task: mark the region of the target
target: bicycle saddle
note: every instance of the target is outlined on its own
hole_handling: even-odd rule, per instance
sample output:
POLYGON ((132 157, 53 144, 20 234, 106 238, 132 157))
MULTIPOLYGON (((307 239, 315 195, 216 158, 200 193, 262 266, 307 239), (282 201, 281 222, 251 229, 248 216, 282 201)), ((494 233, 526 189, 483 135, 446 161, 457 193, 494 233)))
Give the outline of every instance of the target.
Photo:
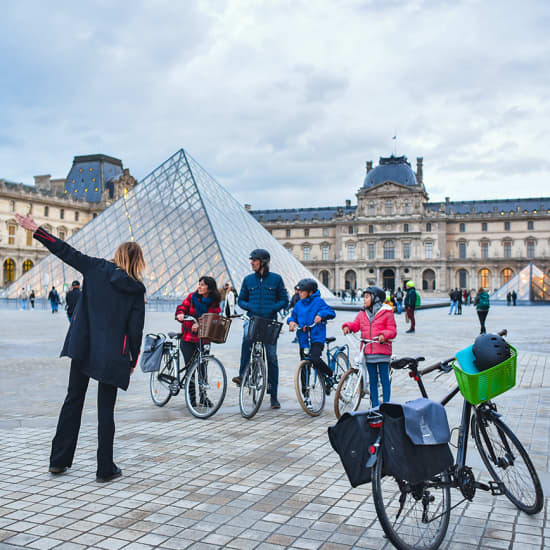
POLYGON ((173 332, 168 332, 168 337, 172 339, 180 339, 181 337, 181 333, 173 332))
POLYGON ((333 342, 337 339, 334 337, 327 337, 326 339, 326 343, 328 344, 333 342))
POLYGON ((416 365, 420 362, 426 359, 423 357, 415 357, 417 358, 409 357, 405 357, 393 360, 392 360, 390 364, 391 368, 397 370, 416 365))

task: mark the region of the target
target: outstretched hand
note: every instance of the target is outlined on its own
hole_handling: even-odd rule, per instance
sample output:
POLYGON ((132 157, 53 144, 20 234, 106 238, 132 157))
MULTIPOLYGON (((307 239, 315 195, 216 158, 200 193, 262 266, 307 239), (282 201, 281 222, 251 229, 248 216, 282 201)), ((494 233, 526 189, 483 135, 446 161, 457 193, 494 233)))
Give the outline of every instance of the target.
POLYGON ((16 213, 15 216, 17 223, 22 227, 27 230, 34 232, 38 229, 38 225, 34 221, 32 217, 28 214, 25 216, 19 215, 21 214, 16 213))

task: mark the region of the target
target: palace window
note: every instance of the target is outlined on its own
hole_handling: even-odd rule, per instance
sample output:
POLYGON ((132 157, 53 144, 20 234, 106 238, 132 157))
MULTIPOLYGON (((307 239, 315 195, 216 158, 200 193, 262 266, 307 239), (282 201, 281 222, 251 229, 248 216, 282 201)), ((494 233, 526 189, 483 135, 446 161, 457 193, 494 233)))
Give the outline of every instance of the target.
POLYGON ((486 259, 489 257, 489 243, 485 241, 484 241, 480 243, 481 251, 481 258, 486 259))
POLYGON ((406 214, 410 214, 412 211, 411 201, 407 200, 405 200, 404 203, 404 213, 406 214))
POLYGON ((376 211, 375 202, 373 201, 369 201, 368 204, 368 215, 373 216, 375 215, 376 211))
POLYGON ((15 243, 16 226, 14 224, 10 224, 9 226, 8 224, 8 245, 14 245, 15 243))
POLYGON ((504 241, 503 244, 503 249, 504 257, 507 258, 511 258, 512 256, 512 241, 504 241))
POLYGON ((385 211, 386 215, 392 215, 393 213, 393 201, 390 199, 389 199, 385 201, 385 211))
POLYGON ((27 259, 27 260, 24 261, 23 266, 23 272, 25 273, 30 270, 33 266, 33 262, 32 261, 27 259))
POLYGON ((431 223, 427 223, 426 226, 426 232, 432 232, 432 225, 431 223))
POLYGON ((536 243, 534 239, 529 239, 527 242, 527 257, 532 260, 535 256, 535 247, 536 243))
POLYGON ((403 231, 406 233, 410 232, 409 231, 409 224, 407 223, 405 223, 403 227, 403 231))
POLYGON ((352 235, 354 232, 354 227, 353 225, 349 225, 348 228, 348 234, 352 235))
POLYGON ((530 230, 534 230, 534 222, 532 221, 528 221, 527 224, 527 229, 530 230))
POLYGON ((467 246, 465 241, 461 241, 458 243, 459 249, 459 258, 462 259, 466 259, 467 255, 467 246))
POLYGON ((77 211, 75 211, 74 215, 74 219, 75 221, 79 221, 79 212, 77 211))
POLYGON ((505 268, 502 273, 502 284, 506 284, 512 277, 512 270, 509 268, 505 268))
POLYGON ((309 246, 305 246, 304 245, 303 250, 304 261, 310 261, 310 250, 311 250, 309 246))
POLYGON ((489 269, 485 268, 480 271, 480 286, 484 288, 488 288, 490 287, 489 283, 489 279, 490 275, 489 269))
POLYGON ((304 237, 309 237, 309 228, 304 228, 304 237))
POLYGON ((329 246, 325 245, 323 246, 322 247, 322 259, 324 260, 328 260, 329 258, 329 246))
POLYGON ((26 246, 32 246, 33 242, 33 232, 28 230, 26 230, 26 246))
POLYGON ((425 256, 428 260, 429 259, 433 258, 433 243, 431 242, 426 242, 425 245, 425 256))
MULTIPOLYGON (((291 231, 290 229, 286 229, 286 235, 287 239, 289 237, 291 237, 291 231)), ((94 216, 95 218, 95 215, 94 216)))
POLYGON ((403 258, 405 259, 409 259, 410 257, 410 243, 408 242, 404 242, 403 245, 403 258))
POLYGON ((49 208, 48 206, 44 206, 44 217, 48 217, 49 215, 49 208))
POLYGON ((504 230, 506 231, 510 231, 510 222, 504 222, 504 230))
POLYGON ((322 235, 324 236, 328 236, 329 234, 329 229, 326 227, 325 226, 322 230, 322 235))
POLYGON ((9 258, 5 260, 3 267, 4 284, 10 283, 14 281, 15 275, 15 262, 11 259, 9 258))
POLYGON ((388 241, 384 241, 384 259, 394 259, 395 257, 395 250, 394 241, 392 240, 386 240, 388 241))
POLYGON ((374 232, 374 224, 373 226, 372 224, 368 226, 368 232, 369 234, 373 234, 374 232))
POLYGON ((9 211, 11 212, 15 212, 15 200, 10 200, 9 203, 9 211))
POLYGON ((485 222, 484 221, 481 225, 481 228, 482 232, 487 232, 488 230, 488 224, 485 222))
POLYGON ((466 231, 466 227, 465 223, 460 223, 459 226, 459 231, 462 233, 466 231))
POLYGON ((60 219, 64 219, 65 211, 62 207, 60 210, 60 219))
POLYGON ((347 247, 347 259, 350 260, 355 260, 355 244, 348 244, 347 247))

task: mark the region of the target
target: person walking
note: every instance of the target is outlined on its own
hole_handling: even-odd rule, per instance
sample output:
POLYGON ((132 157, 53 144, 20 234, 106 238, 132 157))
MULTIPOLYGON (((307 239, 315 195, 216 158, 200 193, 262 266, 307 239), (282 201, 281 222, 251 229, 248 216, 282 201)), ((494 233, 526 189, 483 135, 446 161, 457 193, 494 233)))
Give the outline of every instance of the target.
POLYGON ((512 299, 512 295, 511 292, 508 292, 506 296, 506 298, 507 306, 511 306, 512 299))
POLYGON ((515 290, 513 290, 511 295, 512 301, 513 306, 516 306, 517 298, 517 294, 515 290))
POLYGON ((59 418, 51 449, 49 472, 56 475, 61 474, 72 466, 79 433, 84 402, 90 377, 98 381, 98 438, 96 482, 109 482, 121 476, 123 471, 113 462, 113 446, 115 429, 114 410, 118 388, 126 390, 129 385, 130 377, 137 363, 142 340, 145 310, 145 288, 140 278, 146 266, 141 248, 136 242, 127 242, 120 245, 116 251, 112 260, 90 257, 80 252, 37 225, 31 216, 16 215, 16 220, 23 228, 33 233, 33 237, 64 262, 83 274, 84 280, 82 295, 77 303, 72 322, 69 327, 61 355, 72 358, 67 393, 59 418))
MULTIPOLYGON (((289 302, 288 295, 281 276, 270 271, 270 255, 268 251, 263 249, 254 249, 250 255, 251 265, 253 272, 244 278, 238 299, 238 305, 250 315, 275 320, 279 311, 287 308, 289 302)), ((271 397, 271 408, 276 409, 281 408, 278 399, 278 386, 279 372, 277 352, 277 344, 265 344, 268 367, 268 391, 271 397)), ((244 332, 241 350, 241 357, 239 375, 231 380, 239 387, 246 368, 250 360, 252 341, 248 340, 247 335, 248 323, 244 323, 244 332)))
POLYGON ((22 310, 26 310, 27 308, 27 294, 24 288, 21 288, 21 290, 19 296, 20 302, 20 306, 22 310))
POLYGON ((457 315, 462 315, 462 302, 463 304, 462 297, 462 291, 459 289, 457 289, 457 315))
POLYGON ((399 314, 401 314, 403 310, 403 299, 404 295, 403 292, 399 286, 395 294, 395 300, 397 312, 399 314))
POLYGON ((480 334, 485 334, 486 332, 485 322, 490 308, 490 301, 489 294, 481 287, 478 291, 474 303, 476 305, 477 313, 480 323, 480 334))
POLYGON ((54 286, 52 286, 52 288, 49 293, 48 295, 48 299, 50 302, 52 313, 53 314, 58 312, 58 306, 60 302, 60 298, 58 293, 54 286))
POLYGON ((29 296, 29 300, 31 305, 31 308, 34 309, 35 305, 35 294, 34 290, 31 290, 31 292, 29 296))
POLYGON ((410 322, 410 327, 405 333, 415 333, 415 311, 416 307, 417 295, 414 283, 411 279, 406 284, 407 292, 404 300, 405 310, 410 322))
POLYGON ((458 303, 458 299, 457 295, 458 295, 457 289, 451 289, 451 291, 449 295, 451 302, 450 306, 449 315, 453 315, 453 311, 456 315, 457 311, 458 303))
MULTIPOLYGON (((186 367, 190 366, 191 361, 199 346, 199 327, 198 323, 192 320, 184 320, 185 316, 191 316, 198 319, 206 313, 221 313, 220 307, 221 295, 217 288, 216 280, 206 275, 199 278, 197 289, 193 292, 189 294, 177 308, 175 314, 175 319, 182 324, 181 329, 182 335, 180 339, 180 347, 186 367)), ((192 402, 192 406, 196 406, 195 397, 195 388, 194 381, 190 382, 190 397, 192 402)), ((212 406, 207 403, 200 403, 207 406, 212 406)))
POLYGON ((76 306, 81 295, 80 286, 80 281, 76 280, 72 282, 72 287, 70 291, 66 293, 65 301, 66 305, 66 312, 70 323, 73 316, 76 306))
POLYGON ((230 317, 236 314, 235 311, 236 302, 237 298, 237 294, 235 289, 230 283, 228 290, 227 288, 225 303, 225 308, 221 311, 226 317, 230 317))
POLYGON ((389 374, 390 359, 392 354, 392 340, 396 337, 397 331, 393 308, 385 302, 385 292, 379 287, 373 286, 365 289, 364 296, 364 309, 359 312, 354 321, 345 323, 341 326, 344 333, 361 331, 361 339, 378 339, 377 343, 367 344, 363 347, 364 355, 363 359, 366 363, 369 376, 370 395, 373 408, 380 405, 379 398, 378 383, 379 377, 382 385, 383 402, 389 402, 391 395, 391 386, 389 374))

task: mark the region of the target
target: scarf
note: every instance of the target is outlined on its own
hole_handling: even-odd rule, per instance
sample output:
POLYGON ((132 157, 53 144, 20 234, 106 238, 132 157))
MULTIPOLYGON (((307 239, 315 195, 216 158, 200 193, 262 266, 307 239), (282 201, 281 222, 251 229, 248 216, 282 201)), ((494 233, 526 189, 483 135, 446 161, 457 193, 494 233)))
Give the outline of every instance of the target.
POLYGON ((204 297, 200 295, 195 291, 192 295, 192 301, 193 307, 197 313, 196 317, 199 318, 204 314, 207 313, 212 304, 212 298, 208 297, 204 297))
POLYGON ((377 303, 372 304, 371 308, 365 308, 365 312, 370 322, 372 323, 372 321, 377 312, 380 310, 383 304, 379 301, 375 302, 377 303))

